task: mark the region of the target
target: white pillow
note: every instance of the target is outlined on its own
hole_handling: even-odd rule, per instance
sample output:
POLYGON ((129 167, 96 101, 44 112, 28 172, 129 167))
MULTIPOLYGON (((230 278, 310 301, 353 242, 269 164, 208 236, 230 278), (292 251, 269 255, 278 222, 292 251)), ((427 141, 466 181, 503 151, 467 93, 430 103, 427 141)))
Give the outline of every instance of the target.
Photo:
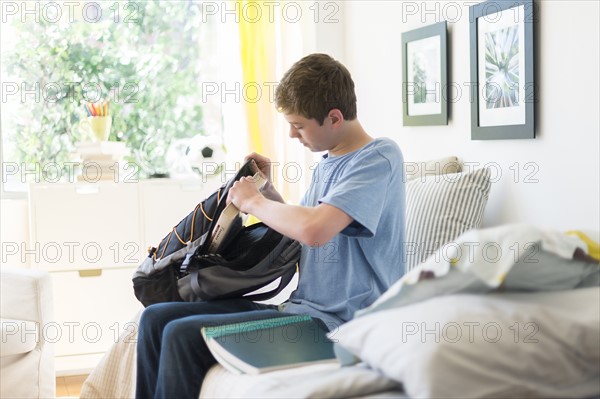
POLYGON ((413 179, 406 182, 406 222, 405 263, 407 272, 423 261, 445 243, 449 242, 468 230, 479 227, 488 198, 491 185, 490 180, 490 171, 486 168, 476 170, 470 173, 458 173, 432 176, 413 179))
POLYGON ((388 377, 402 383, 407 394, 412 398, 531 397, 589 397, 600 394, 600 350, 598 338, 600 334, 600 289, 595 287, 568 291, 531 293, 527 294, 455 295, 435 298, 405 307, 377 312, 358 318, 343 325, 331 336, 343 347, 388 377))

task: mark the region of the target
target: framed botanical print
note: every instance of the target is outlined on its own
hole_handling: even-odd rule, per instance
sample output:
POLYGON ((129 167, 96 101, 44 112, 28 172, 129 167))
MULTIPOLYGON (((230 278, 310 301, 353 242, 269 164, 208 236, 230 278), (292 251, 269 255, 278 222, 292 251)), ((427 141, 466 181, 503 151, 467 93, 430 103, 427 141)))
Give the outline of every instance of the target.
POLYGON ((534 122, 535 88, 534 79, 533 0, 489 0, 470 7, 470 62, 471 83, 471 138, 476 140, 499 139, 526 139, 535 137, 534 122))
POLYGON ((403 70, 403 126, 447 125, 448 118, 447 103, 445 98, 447 81, 447 22, 439 23, 403 33, 402 38, 403 70))

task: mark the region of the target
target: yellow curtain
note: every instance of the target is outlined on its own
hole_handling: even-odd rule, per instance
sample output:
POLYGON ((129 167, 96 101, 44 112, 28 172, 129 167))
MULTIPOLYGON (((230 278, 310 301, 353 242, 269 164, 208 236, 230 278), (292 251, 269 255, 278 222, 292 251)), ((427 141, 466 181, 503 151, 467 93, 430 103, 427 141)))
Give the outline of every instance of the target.
POLYGON ((314 51, 314 24, 311 17, 310 2, 294 2, 294 5, 303 7, 302 15, 306 16, 297 23, 282 17, 281 13, 288 1, 283 0, 277 3, 252 0, 236 0, 239 25, 243 98, 246 114, 249 150, 265 155, 278 163, 273 175, 274 184, 285 199, 292 203, 297 203, 300 199, 309 183, 311 174, 310 167, 314 162, 313 155, 295 141, 287 138, 288 126, 276 110, 273 101, 274 88, 283 74, 292 64, 303 56, 314 51), (275 12, 269 15, 267 11, 274 8, 275 12), (257 17, 256 10, 260 10, 261 16, 257 17))
POLYGON ((270 100, 270 90, 273 90, 272 86, 277 80, 275 74, 276 51, 275 22, 269 20, 268 16, 264 14, 265 6, 263 1, 237 0, 236 8, 239 20, 240 46, 243 82, 241 86, 242 92, 242 99, 245 103, 250 150, 264 155, 272 159, 276 159, 274 140, 276 117, 276 110, 270 100), (257 15, 257 10, 264 13, 257 15))

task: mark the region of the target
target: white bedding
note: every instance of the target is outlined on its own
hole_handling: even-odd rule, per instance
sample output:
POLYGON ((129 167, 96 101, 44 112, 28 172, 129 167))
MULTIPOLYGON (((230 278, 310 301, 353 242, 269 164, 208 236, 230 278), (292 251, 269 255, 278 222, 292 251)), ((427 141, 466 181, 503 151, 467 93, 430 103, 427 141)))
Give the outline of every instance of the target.
POLYGON ((200 398, 317 398, 332 398, 355 397, 375 394, 392 390, 399 393, 400 385, 363 365, 341 368, 331 364, 321 364, 277 371, 256 376, 244 375, 234 375, 220 366, 213 367, 207 375, 200 394, 200 398))

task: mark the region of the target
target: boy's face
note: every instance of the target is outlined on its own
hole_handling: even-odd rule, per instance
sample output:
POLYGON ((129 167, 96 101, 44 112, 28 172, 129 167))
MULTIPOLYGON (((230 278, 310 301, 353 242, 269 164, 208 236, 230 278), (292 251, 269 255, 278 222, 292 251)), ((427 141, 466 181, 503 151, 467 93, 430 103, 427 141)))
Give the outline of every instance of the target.
POLYGON ((306 147, 311 151, 318 152, 329 150, 331 147, 331 134, 329 134, 331 121, 330 118, 326 117, 322 126, 318 123, 316 119, 308 119, 296 114, 289 114, 285 113, 284 117, 290 126, 289 134, 290 138, 296 138, 306 147))

